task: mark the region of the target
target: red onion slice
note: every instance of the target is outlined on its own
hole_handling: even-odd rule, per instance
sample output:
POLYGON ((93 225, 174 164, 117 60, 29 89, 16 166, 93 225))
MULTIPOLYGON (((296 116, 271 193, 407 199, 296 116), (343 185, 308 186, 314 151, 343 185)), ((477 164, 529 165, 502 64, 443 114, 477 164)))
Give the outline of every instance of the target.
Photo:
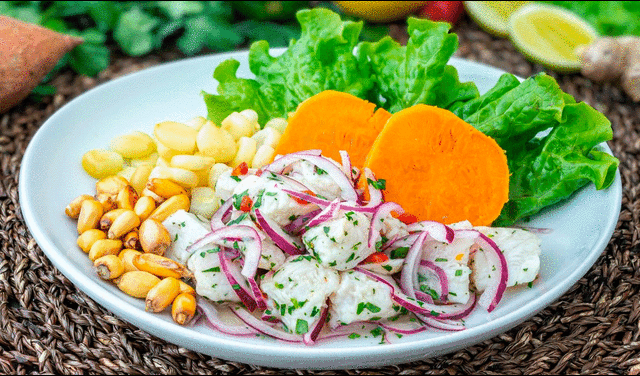
POLYGON ((337 198, 336 200, 332 201, 329 206, 324 209, 308 222, 304 227, 307 228, 311 228, 319 225, 334 218, 339 211, 340 207, 340 203, 337 198))
POLYGON ((327 172, 327 173, 341 189, 343 198, 348 201, 358 202, 358 195, 350 179, 343 173, 342 169, 335 164, 330 160, 321 156, 312 155, 296 154, 286 154, 265 167, 265 170, 277 173, 281 173, 287 166, 300 160, 305 160, 319 168, 327 172))
POLYGON ((289 342, 302 342, 301 336, 282 331, 273 327, 269 325, 265 322, 255 317, 248 311, 240 307, 237 307, 231 311, 239 318, 248 326, 265 335, 281 340, 289 342))
POLYGON ((243 303, 250 311, 255 311, 257 304, 252 296, 241 283, 240 272, 237 266, 226 258, 225 252, 221 251, 217 253, 219 258, 221 269, 232 288, 234 292, 243 303))
POLYGON ((380 237, 380 234, 382 223, 385 217, 389 216, 392 211, 394 211, 400 214, 404 213, 404 209, 398 204, 393 202, 386 202, 378 206, 372 218, 369 230, 368 241, 368 247, 371 249, 375 249, 376 243, 380 237))
POLYGON ((434 262, 426 260, 420 260, 420 265, 425 267, 433 272, 437 277, 439 281, 440 287, 440 301, 445 302, 447 301, 449 290, 448 285, 448 279, 445 271, 441 267, 437 266, 434 262))
POLYGON ((411 246, 406 256, 400 278, 400 285, 404 293, 415 300, 414 287, 414 281, 416 277, 418 265, 423 253, 423 246, 428 236, 428 232, 422 232, 411 246))
POLYGON ((225 226, 225 223, 228 218, 226 217, 230 214, 232 207, 233 202, 230 198, 220 206, 213 215, 210 221, 210 226, 212 231, 217 230, 217 229, 225 226))
POLYGON ((297 255, 302 254, 305 252, 303 247, 292 237, 284 232, 278 225, 274 223, 268 218, 264 216, 260 213, 259 209, 255 209, 256 220, 262 229, 274 242, 277 246, 289 255, 297 255))
POLYGON ((213 304, 202 298, 199 298, 197 308, 204 316, 208 325, 216 330, 225 334, 239 336, 255 336, 256 331, 247 326, 234 325, 230 325, 223 322, 222 321, 219 316, 218 311, 213 304))
POLYGON ((378 322, 377 321, 375 322, 369 322, 375 324, 376 324, 386 330, 401 334, 408 335, 419 333, 425 331, 427 328, 427 326, 421 326, 417 328, 407 329, 396 327, 382 321, 378 322))
POLYGON ((295 235, 299 235, 304 233, 304 229, 307 222, 321 212, 321 208, 313 211, 300 216, 290 223, 284 226, 284 230, 288 233, 295 235))
POLYGON ((327 298, 326 306, 323 309, 318 320, 314 323, 309 331, 303 335, 303 342, 309 346, 314 344, 318 337, 326 321, 328 314, 328 309, 329 311, 328 305, 329 303, 327 298))
POLYGON ((369 200, 365 207, 376 207, 383 202, 383 195, 381 190, 373 186, 372 182, 377 182, 376 178, 372 171, 368 168, 365 168, 363 172, 365 177, 367 181, 369 192, 369 200))
POLYGON ((339 153, 341 157, 342 169, 344 174, 353 182, 353 179, 352 166, 349 154, 344 150, 340 150, 339 153))
POLYGON ((508 268, 506 259, 496 243, 485 235, 476 230, 456 230, 456 236, 466 237, 475 239, 475 243, 481 247, 477 250, 483 252, 491 266, 490 273, 492 283, 487 287, 478 300, 478 304, 490 312, 495 308, 502 298, 507 287, 508 275, 508 268))
POLYGON ((453 240, 455 236, 455 233, 453 229, 439 222, 433 221, 421 221, 408 225, 407 229, 410 233, 415 232, 428 231, 430 234, 430 236, 439 241, 448 243, 450 244, 453 240))
MULTIPOLYGON (((317 205, 323 207, 330 205, 332 201, 326 200, 303 192, 299 192, 286 189, 283 189, 283 193, 284 192, 291 196, 317 205)), ((361 206, 347 202, 340 202, 340 209, 347 211, 352 211, 368 213, 374 213, 377 207, 373 207, 361 206)))

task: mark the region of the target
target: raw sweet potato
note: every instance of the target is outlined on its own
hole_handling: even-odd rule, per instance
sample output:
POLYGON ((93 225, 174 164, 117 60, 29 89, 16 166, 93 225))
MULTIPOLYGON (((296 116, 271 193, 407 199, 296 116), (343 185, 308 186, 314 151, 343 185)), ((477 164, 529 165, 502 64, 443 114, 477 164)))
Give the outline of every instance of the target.
POLYGON ((0 15, 0 113, 4 112, 24 99, 39 83, 42 79, 56 64, 64 55, 78 45, 82 43, 82 39, 58 33, 36 25, 22 22, 12 18, 0 15))
POLYGON ((388 121, 376 139, 367 156, 364 166, 370 168, 377 178, 387 180, 384 192, 385 200, 399 203, 407 212, 416 216, 418 220, 432 220, 449 224, 468 219, 475 226, 490 225, 498 216, 503 206, 508 200, 509 172, 505 153, 493 139, 485 135, 447 110, 420 104, 395 113, 388 121))
POLYGON ((372 103, 347 93, 328 90, 320 93, 302 102, 289 120, 288 125, 275 151, 275 155, 289 153, 311 149, 321 149, 324 155, 338 161, 340 160, 339 150, 345 150, 349 153, 352 165, 357 167, 361 167, 370 148, 380 131, 391 115, 385 110, 381 108, 374 112, 376 106, 372 103))

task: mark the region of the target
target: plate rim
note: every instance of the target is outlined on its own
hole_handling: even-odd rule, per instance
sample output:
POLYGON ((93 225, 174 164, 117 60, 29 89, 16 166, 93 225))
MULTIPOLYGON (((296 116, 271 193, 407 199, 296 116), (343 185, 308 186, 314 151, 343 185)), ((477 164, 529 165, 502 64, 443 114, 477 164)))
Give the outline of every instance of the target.
MULTIPOLYGON (((268 357, 282 351, 281 347, 259 343, 249 343, 234 341, 234 337, 215 337, 176 325, 170 331, 170 339, 166 336, 167 322, 156 315, 141 311, 107 289, 106 284, 93 280, 73 263, 65 263, 64 256, 44 231, 37 224, 37 216, 31 201, 25 198, 32 197, 31 188, 27 184, 27 176, 33 171, 32 162, 37 154, 37 146, 42 143, 45 132, 56 124, 57 119, 71 109, 75 103, 86 95, 94 95, 108 85, 118 85, 139 74, 152 74, 158 70, 196 60, 235 58, 248 55, 248 49, 230 52, 206 55, 164 63, 124 75, 101 84, 79 95, 59 109, 44 122, 29 141, 21 162, 18 188, 19 202, 24 220, 31 234, 52 264, 81 291, 85 293, 104 308, 125 321, 168 342, 216 357, 269 367, 298 368, 297 362, 307 363, 303 369, 334 369, 357 368, 398 364, 454 351, 460 348, 471 346, 512 328, 527 320, 567 292, 595 263, 605 250, 617 225, 622 199, 622 188, 619 166, 616 170, 614 182, 607 190, 607 195, 612 195, 618 209, 606 218, 607 222, 603 232, 605 236, 600 237, 585 259, 564 280, 569 282, 550 287, 536 299, 500 317, 461 332, 449 333, 444 343, 428 346, 437 337, 384 345, 367 345, 347 347, 290 347, 295 356, 289 360, 287 356, 279 362, 269 361, 268 357), (226 353, 215 355, 198 346, 199 341, 204 341, 216 351, 218 346, 227 346, 226 353), (366 359, 374 363, 352 362, 354 356, 365 358, 375 353, 376 359, 366 359), (336 351, 343 361, 332 364, 327 363, 328 356, 336 357, 336 351), (264 362, 246 361, 252 353, 263 357, 264 362), (413 350, 414 354, 407 355, 408 350, 413 350)), ((508 73, 501 69, 471 60, 454 57, 448 62, 453 65, 460 64, 481 67, 496 74, 508 73)), ((612 155, 611 148, 603 142, 604 149, 612 155)), ((271 49, 274 55, 286 49, 271 49)))

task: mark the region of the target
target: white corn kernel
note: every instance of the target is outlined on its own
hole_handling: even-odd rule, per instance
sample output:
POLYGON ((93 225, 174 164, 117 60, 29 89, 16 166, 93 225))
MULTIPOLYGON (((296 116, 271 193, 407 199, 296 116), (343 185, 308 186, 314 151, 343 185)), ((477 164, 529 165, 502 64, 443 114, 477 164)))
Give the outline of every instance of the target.
POLYGON ((286 119, 282 118, 274 118, 270 120, 265 124, 265 128, 268 128, 267 127, 276 129, 280 134, 283 134, 287 127, 288 123, 286 119))
POLYGON ((97 179, 99 179, 117 174, 124 166, 124 160, 121 155, 111 150, 94 149, 85 153, 82 158, 82 165, 85 171, 91 176, 97 179))
MULTIPOLYGON (((170 148, 166 146, 159 142, 157 144, 157 149, 159 156, 159 158, 163 158, 169 162, 174 155, 182 154, 182 153, 176 150, 170 148)), ((157 163, 157 158, 156 161, 157 163)))
POLYGON ((216 199, 215 192, 214 190, 208 187, 197 187, 192 189, 191 193, 190 212, 194 214, 202 216, 208 219, 210 219, 215 211, 218 209, 220 204, 218 199, 216 199))
POLYGON ((259 149, 263 145, 267 145, 275 149, 279 142, 281 135, 275 128, 267 127, 255 133, 252 137, 256 142, 259 149))
POLYGON ((198 177, 194 172, 187 170, 179 168, 172 167, 156 166, 152 171, 148 179, 159 178, 164 179, 168 179, 186 188, 192 188, 197 186, 198 182, 198 177))
POLYGON ((235 168, 235 167, 244 162, 250 165, 256 152, 256 141, 248 137, 241 137, 238 142, 238 151, 235 158, 231 163, 231 166, 235 168))
POLYGON ((208 182, 208 186, 214 189, 215 189, 218 178, 225 172, 232 169, 231 167, 225 164, 221 163, 217 163, 213 165, 209 171, 208 182))
POLYGON ((154 152, 156 147, 155 143, 149 135, 142 132, 136 131, 131 133, 119 136, 113 139, 110 144, 110 149, 120 154, 125 158, 142 158, 147 156, 154 152))
POLYGON ((207 169, 209 169, 215 162, 214 158, 210 157, 203 156, 185 155, 176 155, 172 157, 172 158, 170 163, 171 167, 181 168, 193 171, 207 169))
POLYGON ((221 123, 221 128, 229 132, 233 136, 234 140, 238 140, 242 137, 248 137, 252 136, 255 131, 255 125, 245 117, 236 112, 233 112, 224 119, 221 123))
POLYGON ((154 134, 160 143, 169 148, 177 151, 183 154, 192 154, 196 147, 196 138, 198 131, 193 128, 181 123, 170 121, 165 121, 155 125, 154 130, 154 134))
POLYGON ((268 145, 261 145, 258 149, 251 163, 251 167, 258 169, 263 167, 269 164, 273 160, 275 153, 274 148, 268 145))
POLYGON ((258 116, 257 112, 251 109, 247 109, 240 112, 240 115, 244 116, 249 122, 253 123, 257 123, 258 121, 258 116))
POLYGON ((206 123, 207 119, 201 116, 198 116, 191 119, 185 123, 187 125, 193 128, 197 131, 199 131, 204 124, 206 123))
POLYGON ((137 167, 129 180, 131 184, 139 195, 141 195, 144 188, 149 178, 149 176, 154 167, 153 165, 144 164, 137 167))
POLYGON ((198 149, 203 155, 214 158, 215 161, 224 163, 232 161, 236 154, 237 150, 237 145, 232 135, 228 132, 218 127, 209 121, 202 126, 197 136, 197 145, 198 149))
POLYGON ((130 167, 126 167, 122 170, 117 173, 117 175, 121 176, 129 181, 131 181, 132 176, 136 169, 136 167, 134 167, 128 166, 130 167))
POLYGON ((156 162, 160 155, 156 152, 154 152, 143 158, 130 159, 130 163, 131 167, 137 167, 141 165, 151 165, 155 166, 156 162))

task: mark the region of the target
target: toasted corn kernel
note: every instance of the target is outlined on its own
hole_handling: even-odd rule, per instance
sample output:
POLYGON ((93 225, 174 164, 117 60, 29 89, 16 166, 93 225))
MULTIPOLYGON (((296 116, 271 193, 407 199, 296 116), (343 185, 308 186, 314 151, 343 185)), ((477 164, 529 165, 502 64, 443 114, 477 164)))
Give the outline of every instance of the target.
POLYGON ((140 225, 139 232, 140 243, 144 252, 151 253, 159 255, 163 255, 168 248, 170 247, 171 241, 170 235, 166 228, 159 221, 152 219, 147 219, 140 225))
POLYGON ((128 185, 122 189, 118 194, 116 200, 118 208, 133 210, 134 207, 139 197, 134 187, 128 185))
POLYGON ((185 282, 181 280, 179 280, 180 286, 179 292, 181 293, 185 293, 194 295, 194 297, 196 293, 194 288, 185 282))
POLYGON ((96 182, 96 194, 105 194, 115 196, 119 193, 122 188, 126 187, 129 183, 126 179, 121 176, 115 175, 103 178, 96 182))
POLYGON ((143 253, 134 249, 130 249, 126 248, 121 251, 118 255, 122 262, 124 267, 124 272, 134 271, 138 270, 133 264, 133 258, 137 255, 141 254, 143 253))
POLYGON ((160 312, 170 305, 180 292, 180 287, 179 280, 173 277, 169 277, 163 279, 150 290, 146 296, 145 303, 145 311, 160 312))
POLYGON ((103 207, 103 212, 108 212, 117 208, 116 196, 113 196, 108 194, 102 193, 104 194, 98 194, 96 197, 97 201, 101 203, 103 207))
POLYGON ((187 193, 183 187, 176 183, 168 179, 154 178, 147 181, 146 188, 158 195, 162 197, 167 199, 173 196, 182 194, 186 195, 187 193))
POLYGON ((163 221, 172 214, 182 209, 183 210, 188 211, 190 207, 190 198, 186 195, 182 194, 168 198, 166 201, 159 205, 149 217, 149 219, 153 219, 161 222, 163 221))
POLYGON ((131 178, 131 184, 139 195, 141 195, 143 191, 151 173, 155 165, 155 160, 153 165, 149 164, 144 164, 137 167, 133 174, 131 178))
POLYGON ((148 196, 143 196, 139 198, 134 207, 134 212, 137 214, 141 221, 143 221, 148 218, 151 214, 156 208, 156 202, 152 197, 148 196))
POLYGON ((160 282, 159 278, 147 272, 141 271, 129 271, 121 275, 121 276, 114 280, 120 290, 133 297, 140 298, 146 298, 146 296, 151 289, 160 282))
POLYGON ((127 180, 130 181, 132 176, 136 169, 137 168, 130 166, 126 166, 128 167, 124 167, 123 170, 119 171, 116 175, 121 176, 127 180))
POLYGON ((94 200, 93 196, 86 194, 82 194, 74 199, 66 206, 65 210, 65 214, 71 218, 76 219, 78 218, 80 213, 82 202, 86 200, 94 200))
POLYGON ((89 253, 89 257, 91 261, 94 261, 101 257, 108 255, 117 255, 122 248, 122 243, 120 240, 106 239, 101 239, 95 241, 91 247, 89 253))
POLYGON ((84 200, 81 205, 81 209, 79 215, 77 225, 77 230, 80 235, 87 230, 97 228, 101 217, 103 214, 103 206, 98 202, 94 200, 84 200))
POLYGON ((132 230, 124 236, 123 242, 123 246, 126 248, 140 250, 142 249, 139 240, 139 235, 137 230, 132 230))
POLYGON ((157 205, 162 203, 167 200, 151 191, 146 188, 144 188, 142 192, 144 198, 144 196, 146 196, 150 197, 155 201, 157 205))
POLYGON ((92 246, 97 240, 106 239, 107 235, 103 231, 96 229, 91 229, 84 232, 78 237, 77 242, 78 246, 85 252, 89 252, 92 246))
POLYGON ((193 317, 194 317, 196 308, 196 299, 194 295, 186 293, 180 293, 174 300, 172 306, 172 316, 175 322, 181 325, 184 325, 190 322, 193 317))
POLYGON ((173 260, 166 257, 151 253, 144 253, 134 257, 132 261, 134 266, 138 269, 149 272, 160 277, 188 278, 192 277, 192 273, 183 265, 173 260))
POLYGON ((133 210, 125 210, 124 212, 116 217, 108 231, 108 239, 118 239, 122 237, 140 225, 140 220, 133 210))
POLYGON ((118 277, 124 273, 124 266, 121 260, 115 255, 106 255, 99 258, 94 261, 94 266, 98 275, 103 279, 108 280, 113 279, 118 277))
POLYGON ((114 209, 103 214, 99 221, 99 229, 106 231, 110 228, 115 220, 118 216, 126 211, 126 209, 114 209))

